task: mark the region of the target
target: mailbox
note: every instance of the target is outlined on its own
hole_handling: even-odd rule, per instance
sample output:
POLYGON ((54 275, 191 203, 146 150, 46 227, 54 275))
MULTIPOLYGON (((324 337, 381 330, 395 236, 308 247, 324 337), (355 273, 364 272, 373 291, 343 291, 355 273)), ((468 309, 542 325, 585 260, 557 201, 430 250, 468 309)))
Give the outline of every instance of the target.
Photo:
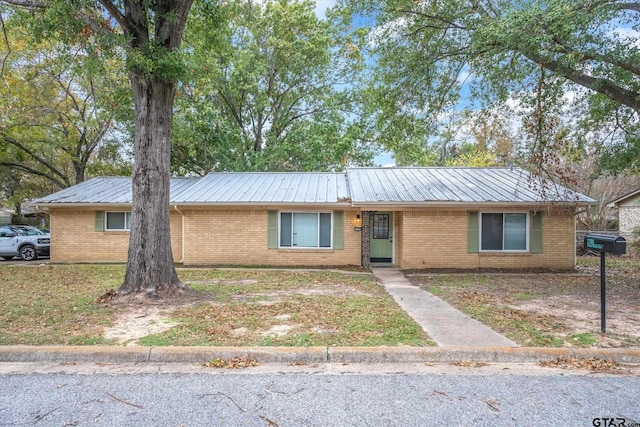
POLYGON ((611 253, 617 255, 626 254, 626 241, 623 237, 611 235, 589 233, 584 236, 584 245, 585 249, 589 249, 596 250, 603 253, 611 253))

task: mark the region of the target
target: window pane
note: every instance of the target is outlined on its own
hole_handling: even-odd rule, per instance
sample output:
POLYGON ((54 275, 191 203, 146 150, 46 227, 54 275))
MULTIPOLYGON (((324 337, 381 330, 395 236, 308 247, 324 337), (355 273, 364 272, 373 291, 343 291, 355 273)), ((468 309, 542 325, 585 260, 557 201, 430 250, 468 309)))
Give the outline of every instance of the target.
POLYGON ((502 244, 503 240, 502 227, 503 215, 500 213, 482 213, 482 224, 481 247, 482 250, 502 250, 503 248, 502 244))
POLYGON ((293 246, 300 247, 318 247, 318 213, 293 213, 293 246))
POLYGON ((373 221, 373 239, 389 239, 389 214, 374 214, 373 221))
POLYGON ((331 237, 332 233, 331 224, 331 213, 319 213, 320 219, 320 247, 331 247, 331 237))
POLYGON ((107 224, 106 228, 112 230, 122 230, 126 229, 125 226, 125 212, 107 212, 107 224))
POLYGON ((504 250, 526 250, 526 214, 522 213, 506 213, 504 216, 504 250))
POLYGON ((126 221, 125 225, 126 229, 130 230, 131 228, 131 214, 132 213, 129 212, 125 213, 125 221, 126 221))
POLYGON ((280 247, 291 247, 292 241, 291 243, 292 231, 292 213, 281 213, 280 232, 280 247))

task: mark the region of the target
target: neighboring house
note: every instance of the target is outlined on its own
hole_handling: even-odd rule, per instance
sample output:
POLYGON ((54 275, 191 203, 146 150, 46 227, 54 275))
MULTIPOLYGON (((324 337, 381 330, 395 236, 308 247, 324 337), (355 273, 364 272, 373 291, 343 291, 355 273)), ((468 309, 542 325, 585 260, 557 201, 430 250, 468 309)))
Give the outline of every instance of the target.
POLYGON ((12 216, 14 213, 14 211, 10 209, 6 208, 0 207, 0 225, 10 224, 12 221, 12 216))
POLYGON ((634 228, 640 227, 640 188, 619 198, 611 202, 609 206, 613 207, 618 209, 619 231, 622 234, 629 234, 633 232, 634 228))
MULTIPOLYGON (((245 265, 318 266, 361 265, 367 268, 371 262, 388 262, 403 268, 541 268, 570 269, 575 267, 575 212, 577 207, 592 204, 594 200, 549 182, 542 183, 523 170, 507 168, 355 168, 342 173, 213 173, 201 178, 175 178, 171 180, 170 202, 171 240, 175 261, 190 265, 245 265)), ((131 177, 103 177, 92 179, 35 201, 36 206, 49 210, 52 240, 51 262, 97 261, 126 262, 131 218, 131 177)))

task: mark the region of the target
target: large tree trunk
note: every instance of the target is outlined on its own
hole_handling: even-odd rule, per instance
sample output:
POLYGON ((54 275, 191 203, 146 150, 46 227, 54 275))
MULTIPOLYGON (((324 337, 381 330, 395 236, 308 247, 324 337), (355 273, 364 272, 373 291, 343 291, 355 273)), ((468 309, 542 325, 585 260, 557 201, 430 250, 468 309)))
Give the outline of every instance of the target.
POLYGON ((170 139, 175 85, 171 82, 155 78, 147 80, 140 74, 132 73, 131 77, 135 106, 135 126, 134 165, 132 180, 133 206, 127 268, 124 281, 118 294, 145 291, 153 296, 159 288, 184 287, 177 277, 172 255, 169 213, 170 167, 170 139))

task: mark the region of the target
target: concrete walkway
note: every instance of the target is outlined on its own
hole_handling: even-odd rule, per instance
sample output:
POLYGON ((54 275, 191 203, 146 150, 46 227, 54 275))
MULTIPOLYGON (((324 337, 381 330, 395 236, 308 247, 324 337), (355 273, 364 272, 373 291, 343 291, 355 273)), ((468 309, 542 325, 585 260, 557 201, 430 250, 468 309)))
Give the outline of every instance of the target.
POLYGON ((371 270, 378 281, 394 299, 428 334, 440 346, 491 347, 518 347, 515 343, 472 318, 466 315, 440 299, 416 286, 411 284, 398 268, 390 267, 372 267, 371 270))

